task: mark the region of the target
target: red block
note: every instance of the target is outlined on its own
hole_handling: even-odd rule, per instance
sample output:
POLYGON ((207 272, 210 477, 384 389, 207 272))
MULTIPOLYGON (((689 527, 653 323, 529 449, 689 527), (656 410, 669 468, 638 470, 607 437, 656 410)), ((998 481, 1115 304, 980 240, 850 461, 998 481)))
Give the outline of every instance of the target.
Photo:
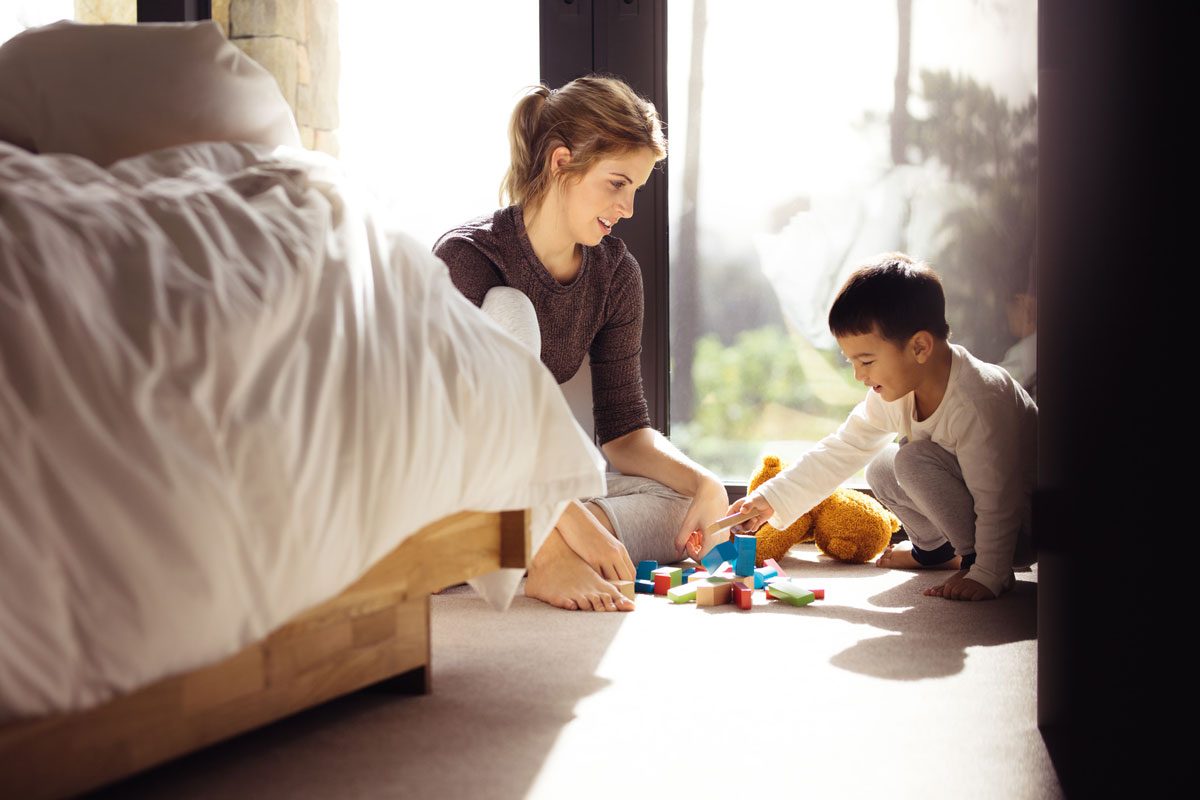
POLYGON ((814 595, 815 599, 819 600, 823 600, 825 596, 824 589, 809 589, 814 595))
POLYGON ((671 587, 671 579, 669 575, 654 575, 654 595, 667 595, 668 591, 671 587))
POLYGON ((733 602, 739 609, 746 610, 750 610, 752 605, 753 589, 746 586, 740 583, 733 583, 733 602))

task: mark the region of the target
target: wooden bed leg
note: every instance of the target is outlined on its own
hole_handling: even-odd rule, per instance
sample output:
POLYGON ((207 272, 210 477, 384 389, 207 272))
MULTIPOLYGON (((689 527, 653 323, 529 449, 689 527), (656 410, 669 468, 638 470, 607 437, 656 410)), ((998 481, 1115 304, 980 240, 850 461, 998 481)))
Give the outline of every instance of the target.
POLYGON ((413 695, 429 694, 432 690, 431 679, 431 605, 429 595, 414 601, 423 605, 424 629, 424 664, 380 681, 365 687, 366 691, 392 694, 413 695))
POLYGON ((432 691, 431 682, 431 669, 426 665, 376 683, 366 688, 369 692, 403 695, 417 695, 428 694, 432 691))
POLYGON ((530 516, 528 510, 501 511, 501 534, 500 567, 526 569, 530 556, 530 516))

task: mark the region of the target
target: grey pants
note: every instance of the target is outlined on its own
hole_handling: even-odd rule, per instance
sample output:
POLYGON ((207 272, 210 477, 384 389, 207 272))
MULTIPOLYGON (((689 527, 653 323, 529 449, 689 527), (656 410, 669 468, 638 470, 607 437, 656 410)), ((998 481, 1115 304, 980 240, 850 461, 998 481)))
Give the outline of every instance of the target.
POLYGON ((683 559, 684 553, 676 550, 674 541, 692 500, 653 479, 610 472, 607 476, 607 493, 604 497, 583 498, 581 502, 593 502, 607 514, 616 535, 625 546, 635 566, 642 560, 655 560, 662 564, 674 563, 683 559))
MULTIPOLYGON (((973 561, 975 550, 975 523, 974 500, 963 479, 961 469, 956 457, 930 440, 904 441, 891 445, 874 459, 866 468, 866 479, 877 499, 899 518, 914 548, 914 557, 922 563, 936 564, 957 555, 963 557, 966 566, 973 561)), ((1017 547, 1017 563, 1029 563, 1029 510, 1025 509, 1025 521, 1017 547)))
MULTIPOLYGON (((604 497, 582 498, 582 502, 594 502, 607 515, 616 535, 625 546, 635 567, 640 560, 655 560, 662 564, 678 562, 684 554, 675 550, 674 539, 692 500, 653 480, 642 477, 608 473, 607 478, 607 493, 604 497)), ((541 337, 535 310, 527 297, 518 290, 510 287, 495 287, 488 292, 481 307, 482 311, 540 358, 541 337)))

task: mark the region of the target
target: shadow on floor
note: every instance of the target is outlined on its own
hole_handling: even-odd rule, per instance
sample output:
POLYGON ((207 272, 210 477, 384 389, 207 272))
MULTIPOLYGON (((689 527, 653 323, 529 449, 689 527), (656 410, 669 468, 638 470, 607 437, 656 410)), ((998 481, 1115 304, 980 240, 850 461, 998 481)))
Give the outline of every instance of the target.
MULTIPOLYGON (((864 639, 830 659, 833 665, 851 672, 887 679, 909 681, 953 675, 964 669, 967 647, 996 646, 1037 638, 1037 584, 1028 579, 1028 570, 1020 573, 1014 589, 993 601, 968 603, 923 596, 923 590, 948 578, 949 572, 915 572, 903 583, 868 598, 871 604, 882 609, 904 609, 899 612, 838 605, 835 594, 801 609, 773 603, 760 608, 762 612, 841 620, 894 633, 864 639)), ((848 565, 817 554, 814 546, 810 552, 802 552, 805 558, 787 558, 781 563, 791 576, 821 586, 823 581, 875 577, 879 568, 872 565, 848 565)))
POLYGON ((94 798, 193 797, 375 797, 382 796, 478 797, 484 779, 488 798, 516 798, 526 796, 563 727, 570 722, 578 701, 609 684, 596 676, 597 666, 627 615, 568 613, 519 597, 507 613, 492 612, 471 590, 463 588, 433 598, 433 693, 425 696, 401 696, 368 690, 339 699, 102 790, 94 798), (554 664, 519 683, 504 679, 507 673, 529 674, 528 648, 548 640, 573 643, 554 651, 554 664), (501 650, 480 645, 498 632, 512 644, 501 650))

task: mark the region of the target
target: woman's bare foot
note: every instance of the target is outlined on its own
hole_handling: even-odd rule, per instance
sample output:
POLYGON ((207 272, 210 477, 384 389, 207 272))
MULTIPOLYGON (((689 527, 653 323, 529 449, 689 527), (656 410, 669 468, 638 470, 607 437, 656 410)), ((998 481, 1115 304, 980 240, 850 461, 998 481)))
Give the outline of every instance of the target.
POLYGON ((961 560, 959 556, 955 556, 948 560, 939 564, 931 565, 923 565, 913 557, 910 546, 898 550, 895 545, 889 545, 875 562, 878 567, 896 569, 923 569, 946 570, 958 570, 961 560))
POLYGON ((525 595, 566 610, 632 611, 635 604, 603 578, 578 556, 564 540, 556 527, 535 555, 530 565, 524 589, 525 595))
POLYGON ((616 536, 612 525, 607 516, 599 506, 593 503, 582 504, 574 500, 563 513, 556 526, 564 541, 585 563, 606 580, 635 580, 636 570, 625 547, 616 536))

